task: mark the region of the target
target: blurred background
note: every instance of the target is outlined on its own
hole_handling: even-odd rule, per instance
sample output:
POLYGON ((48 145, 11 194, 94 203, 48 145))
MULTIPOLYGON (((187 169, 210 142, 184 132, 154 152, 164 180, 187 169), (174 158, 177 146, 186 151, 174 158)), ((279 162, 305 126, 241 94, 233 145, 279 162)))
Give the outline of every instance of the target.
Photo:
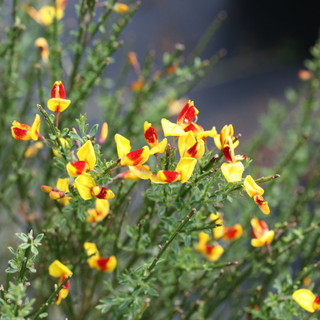
POLYGON ((318 2, 312 1, 290 1, 286 0, 278 1, 273 0, 265 1, 243 0, 142 0, 142 5, 125 31, 122 38, 128 41, 125 47, 136 52, 141 61, 148 50, 154 50, 156 54, 156 62, 161 65, 162 53, 166 51, 172 52, 175 43, 181 43, 185 45, 185 56, 189 54, 212 21, 222 11, 226 12, 227 18, 201 57, 208 58, 222 48, 226 49, 227 53, 220 63, 212 71, 190 94, 187 98, 194 100, 196 106, 201 110, 200 121, 205 128, 214 125, 219 129, 226 123, 233 123, 237 133, 241 132, 244 139, 248 139, 260 127, 257 120, 258 115, 266 111, 270 98, 283 99, 285 89, 289 87, 296 87, 299 82, 297 73, 303 66, 304 61, 309 57, 309 49, 314 43, 317 37, 320 22, 319 15, 320 6, 318 2))

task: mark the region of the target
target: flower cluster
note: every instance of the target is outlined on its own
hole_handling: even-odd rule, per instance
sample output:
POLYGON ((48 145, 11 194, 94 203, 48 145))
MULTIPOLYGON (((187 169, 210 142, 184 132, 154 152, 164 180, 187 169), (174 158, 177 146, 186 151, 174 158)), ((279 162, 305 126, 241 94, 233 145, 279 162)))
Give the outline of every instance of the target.
MULTIPOLYGON (((262 196, 264 191, 254 180, 250 175, 243 179, 244 166, 242 162, 247 157, 243 155, 236 155, 235 150, 239 144, 238 137, 234 136, 234 130, 232 125, 225 125, 219 134, 214 126, 209 130, 205 130, 197 121, 199 112, 193 101, 189 100, 178 115, 175 122, 162 118, 161 123, 163 138, 161 139, 152 123, 145 121, 143 127, 143 135, 146 145, 136 148, 132 148, 130 140, 117 132, 114 137, 118 158, 112 171, 106 170, 110 176, 115 175, 109 181, 116 179, 147 180, 154 184, 187 183, 192 183, 193 173, 199 161, 205 154, 208 149, 208 137, 212 140, 226 161, 220 166, 221 173, 228 183, 241 183, 248 194, 264 214, 269 214, 270 210, 267 203, 262 196), (127 167, 126 171, 118 172, 122 167, 127 167), (154 161, 150 161, 150 157, 154 157, 154 161)), ((53 143, 46 140, 40 134, 40 118, 37 114, 32 127, 14 121, 11 129, 13 137, 19 140, 36 140, 40 138, 52 147, 54 156, 65 162, 65 173, 70 177, 66 178, 58 178, 55 186, 42 185, 41 189, 62 206, 69 206, 75 196, 78 200, 91 201, 92 207, 86 210, 87 214, 86 221, 92 225, 102 223, 109 213, 109 200, 117 196, 112 190, 100 184, 100 180, 105 183, 104 170, 105 163, 100 160, 99 147, 106 141, 108 134, 108 123, 103 124, 97 143, 94 137, 86 136, 73 140, 76 130, 72 130, 73 135, 57 136, 53 143)), ((240 224, 225 226, 222 213, 210 214, 209 218, 213 226, 212 235, 200 231, 195 249, 211 262, 218 260, 224 252, 224 248, 216 241, 234 241, 241 237, 243 230, 240 224)), ((115 256, 101 257, 96 244, 91 242, 85 242, 83 246, 89 267, 100 271, 111 272, 117 267, 117 260, 115 256)), ((51 123, 58 130, 58 120, 61 112, 65 111, 72 102, 66 98, 66 92, 61 81, 57 81, 52 85, 51 96, 47 104, 48 109, 54 113, 56 119, 55 124, 51 123)), ((253 238, 251 243, 254 247, 269 245, 274 238, 274 231, 269 231, 267 224, 255 218, 251 220, 253 238)), ((59 284, 72 272, 57 260, 49 266, 49 274, 60 278, 59 284)), ((57 303, 67 296, 69 287, 68 280, 57 296, 57 303)), ((139 74, 140 68, 135 55, 131 54, 129 58, 131 64, 139 74)))

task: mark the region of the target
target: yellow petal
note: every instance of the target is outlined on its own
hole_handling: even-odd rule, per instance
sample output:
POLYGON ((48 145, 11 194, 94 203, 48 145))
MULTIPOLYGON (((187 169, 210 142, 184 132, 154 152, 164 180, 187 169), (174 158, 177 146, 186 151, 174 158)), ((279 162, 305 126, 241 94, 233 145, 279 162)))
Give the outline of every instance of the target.
POLYGON ((146 180, 150 178, 152 174, 152 172, 150 170, 149 166, 145 165, 138 165, 136 166, 129 166, 129 168, 130 172, 139 178, 142 179, 146 180))
POLYGON ((58 98, 52 98, 48 100, 47 105, 48 109, 54 112, 62 112, 66 110, 69 106, 71 104, 71 100, 58 98))
POLYGON ((298 289, 300 290, 296 290, 292 295, 293 300, 294 300, 304 309, 312 313, 316 311, 313 306, 313 303, 316 297, 315 296, 310 290, 306 289, 298 289))
POLYGON ((49 274, 54 277, 65 277, 71 275, 72 275, 72 271, 66 266, 58 260, 56 260, 50 264, 49 269, 49 274))
POLYGON ((180 136, 187 135, 187 131, 186 133, 181 127, 176 124, 171 122, 168 120, 163 118, 161 121, 162 128, 165 136, 180 136))
POLYGON ((178 140, 178 147, 179 153, 181 158, 185 156, 186 151, 193 146, 196 142, 195 136, 194 135, 192 131, 189 131, 186 135, 180 136, 178 140))
POLYGON ((216 129, 216 127, 212 127, 212 129, 211 130, 207 130, 199 133, 197 135, 197 139, 201 139, 206 137, 210 137, 215 139, 218 135, 216 129))
POLYGON ((263 195, 264 191, 261 187, 258 186, 254 180, 251 175, 247 175, 245 179, 243 184, 246 191, 250 197, 252 197, 257 194, 262 195, 263 195))
POLYGON ((93 178, 93 177, 86 173, 77 177, 74 182, 74 185, 77 189, 80 195, 84 200, 88 200, 92 198, 92 193, 91 191, 94 186, 96 186, 96 184, 93 178))
POLYGON ((219 245, 215 245, 212 251, 213 252, 208 253, 205 255, 208 260, 212 262, 217 261, 221 256, 224 252, 224 251, 223 247, 219 245))
POLYGON ((150 149, 149 154, 152 155, 158 153, 164 153, 167 145, 167 140, 166 138, 164 139, 155 146, 150 149))
POLYGON ((251 245, 255 247, 259 247, 264 246, 267 244, 269 244, 273 241, 274 237, 275 234, 273 230, 268 230, 270 231, 266 231, 261 237, 257 238, 251 240, 251 245))
POLYGON ((87 256, 89 256, 89 258, 87 259, 88 265, 89 263, 90 268, 96 268, 96 260, 100 258, 100 255, 98 250, 95 244, 90 242, 85 242, 84 244, 84 248, 86 251, 87 256))
POLYGON ((117 150, 118 156, 119 158, 123 158, 126 154, 130 152, 131 148, 131 146, 130 141, 121 135, 120 134, 116 134, 114 138, 116 143, 117 150))
POLYGON ((223 175, 229 183, 233 183, 236 182, 241 181, 244 168, 243 164, 240 162, 237 162, 233 163, 223 163, 221 166, 221 171, 223 175))
POLYGON ((90 169, 91 171, 94 167, 96 163, 96 157, 93 145, 92 144, 91 140, 89 140, 78 150, 77 155, 80 161, 84 161, 87 163, 89 171, 90 169))
POLYGON ((184 182, 188 181, 192 174, 196 165, 197 161, 195 158, 194 158, 185 157, 181 158, 177 165, 176 170, 178 172, 181 174, 181 183, 186 183, 184 182))
POLYGON ((57 189, 58 189, 65 192, 69 192, 69 178, 63 178, 65 179, 59 178, 56 185, 57 189))
POLYGON ((99 139, 99 143, 100 145, 104 143, 107 138, 109 129, 108 128, 108 123, 106 122, 104 122, 101 129, 99 139))
POLYGON ((135 166, 140 165, 144 163, 148 160, 149 156, 149 147, 146 146, 142 148, 137 150, 132 151, 126 154, 121 160, 121 162, 120 162, 122 166, 135 166))
POLYGON ((37 113, 34 120, 34 121, 32 125, 30 134, 31 138, 31 139, 36 140, 38 140, 38 134, 40 130, 40 121, 41 123, 40 117, 37 113))

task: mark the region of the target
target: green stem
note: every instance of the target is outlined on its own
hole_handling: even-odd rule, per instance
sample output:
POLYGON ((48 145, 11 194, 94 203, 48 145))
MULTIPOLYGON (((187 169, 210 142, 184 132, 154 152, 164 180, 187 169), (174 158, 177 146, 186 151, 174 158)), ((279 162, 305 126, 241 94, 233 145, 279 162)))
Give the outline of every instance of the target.
POLYGON ((193 208, 186 216, 181 222, 179 226, 177 228, 171 235, 170 237, 161 248, 161 249, 150 265, 147 269, 147 270, 149 274, 146 279, 146 281, 151 277, 151 273, 154 268, 159 260, 166 250, 171 243, 188 222, 190 222, 191 217, 196 213, 196 209, 193 208))
MULTIPOLYGON (((44 312, 53 301, 57 295, 64 286, 66 282, 70 279, 72 275, 71 275, 67 277, 66 277, 60 285, 49 297, 43 305, 42 303, 42 305, 35 314, 32 320, 34 320, 38 319, 40 315, 44 312)), ((29 316, 31 315, 33 314, 29 314, 29 316)))

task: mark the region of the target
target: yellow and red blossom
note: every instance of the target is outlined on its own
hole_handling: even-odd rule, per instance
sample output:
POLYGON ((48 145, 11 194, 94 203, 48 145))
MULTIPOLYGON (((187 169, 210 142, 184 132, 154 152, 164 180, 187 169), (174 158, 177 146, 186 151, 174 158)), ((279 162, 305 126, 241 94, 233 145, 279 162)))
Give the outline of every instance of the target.
POLYGON ((142 90, 144 86, 144 84, 143 80, 137 80, 133 82, 130 85, 130 89, 135 92, 138 92, 142 90))
POLYGON ((49 197, 52 199, 57 200, 60 204, 64 205, 63 206, 68 204, 71 197, 70 197, 65 194, 69 192, 69 178, 64 178, 66 179, 59 178, 56 183, 56 187, 53 187, 45 185, 41 186, 41 190, 44 192, 49 193, 49 197))
POLYGON ((41 59, 43 60, 43 62, 47 63, 49 59, 49 55, 50 53, 48 43, 46 39, 42 37, 40 37, 35 40, 34 44, 38 49, 39 47, 41 59))
POLYGON ((245 179, 243 184, 246 191, 249 196, 253 199, 260 209, 264 214, 268 214, 270 213, 270 209, 268 203, 262 196, 264 193, 264 189, 259 186, 258 186, 254 180, 251 176, 252 175, 248 175, 245 179))
POLYGON ((229 125, 225 125, 221 130, 220 134, 217 134, 215 138, 214 136, 214 141, 217 148, 221 150, 225 147, 226 144, 230 144, 230 142, 229 138, 231 139, 231 143, 234 149, 235 148, 239 145, 239 140, 237 140, 234 136, 234 129, 232 125, 230 123, 229 125))
POLYGON ((177 122, 175 123, 163 118, 161 121, 162 128, 165 136, 177 136, 181 137, 187 134, 187 132, 192 131, 197 139, 202 139, 209 136, 211 137, 215 137, 217 133, 215 127, 208 131, 204 131, 203 127, 193 122, 196 118, 199 111, 195 107, 193 101, 189 100, 188 101, 179 114, 177 118, 177 122))
POLYGON ((181 158, 176 167, 174 171, 170 171, 162 170, 158 171, 157 174, 153 174, 150 178, 153 183, 170 183, 174 182, 179 181, 183 183, 187 182, 191 176, 194 170, 197 160, 194 158, 186 157, 182 157, 184 158, 181 158))
POLYGON ((43 143, 39 141, 38 141, 27 148, 24 155, 26 157, 24 158, 29 158, 33 157, 37 154, 39 150, 43 148, 43 143))
POLYGON ((109 189, 96 184, 95 180, 94 179, 90 174, 86 173, 80 175, 75 179, 74 184, 75 187, 78 191, 80 196, 85 200, 89 200, 95 197, 99 199, 111 199, 115 197, 114 193, 109 189))
POLYGON ((101 128, 101 129, 98 142, 100 144, 98 145, 102 145, 106 140, 108 135, 108 123, 106 122, 104 122, 101 128))
POLYGON ((108 215, 109 211, 109 203, 107 200, 101 199, 96 199, 95 202, 95 208, 93 209, 88 209, 88 211, 87 211, 89 215, 86 217, 86 221, 89 223, 96 223, 102 220, 108 215))
POLYGON ((183 136, 180 136, 178 142, 178 147, 181 159, 183 157, 189 157, 197 159, 201 158, 204 155, 205 149, 204 141, 201 139, 197 141, 193 133, 194 132, 188 132, 188 134, 183 136))
POLYGON ((53 85, 51 91, 51 99, 49 99, 47 103, 48 109, 54 112, 62 112, 66 110, 69 106, 71 102, 70 100, 66 99, 66 93, 62 82, 60 81, 56 81, 53 85))
POLYGON ((310 290, 306 289, 300 289, 295 291, 292 295, 293 300, 295 300, 302 308, 311 313, 312 313, 316 312, 320 310, 320 295, 316 296, 310 290))
POLYGON ((225 158, 228 162, 229 163, 223 163, 221 166, 221 171, 224 176, 229 183, 233 183, 236 182, 241 181, 243 172, 244 172, 244 167, 242 163, 239 161, 246 159, 246 155, 235 155, 234 150, 234 146, 232 142, 231 136, 227 136, 225 140, 225 142, 222 148, 222 151, 225 158))
POLYGON ((117 3, 113 6, 112 11, 119 14, 123 14, 128 12, 129 10, 129 6, 125 4, 118 2, 120 3, 117 3))
POLYGON ((210 237, 209 235, 203 232, 200 232, 198 238, 198 243, 195 249, 197 251, 201 253, 204 257, 210 261, 216 261, 220 258, 224 251, 223 247, 217 244, 216 245, 212 245, 208 244, 210 237))
POLYGON ((215 221, 216 224, 221 224, 221 226, 216 226, 213 230, 213 235, 214 239, 221 239, 227 241, 231 241, 236 240, 242 236, 243 230, 242 226, 240 224, 236 224, 232 226, 226 227, 223 224, 224 222, 219 212, 216 213, 218 214, 210 214, 210 220, 215 221))
POLYGON ((39 133, 40 129, 40 121, 41 123, 40 117, 37 113, 31 127, 29 125, 21 123, 17 121, 12 121, 11 131, 13 138, 23 141, 32 140, 38 140, 40 135, 39 133))
POLYGON ((152 148, 148 151, 150 155, 158 153, 162 153, 165 151, 167 144, 167 139, 163 139, 159 144, 159 141, 158 136, 152 124, 145 121, 144 124, 144 136, 146 141, 149 145, 152 148))
MULTIPOLYGON (((66 266, 58 260, 56 260, 50 264, 49 269, 49 274, 54 277, 60 278, 58 282, 58 286, 68 277, 72 277, 72 271, 66 266)), ((60 304, 62 299, 66 298, 68 295, 70 285, 70 281, 68 280, 64 285, 57 295, 56 298, 56 304, 58 305, 60 304)))
POLYGON ((192 102, 190 99, 181 111, 177 118, 177 124, 181 126, 183 125, 192 123, 193 121, 196 117, 199 112, 198 109, 195 108, 193 100, 192 102))
POLYGON ((252 232, 252 236, 251 245, 255 247, 261 247, 269 244, 273 241, 274 237, 275 234, 273 230, 269 230, 268 226, 264 221, 254 218, 252 219, 251 220, 252 232))
POLYGON ((62 0, 62 1, 57 0, 57 8, 53 6, 44 6, 38 10, 32 7, 27 5, 23 5, 24 10, 25 10, 30 17, 39 24, 41 25, 48 26, 52 24, 54 20, 54 19, 61 20, 64 16, 64 11, 66 4, 67 1, 62 0))
POLYGON ((85 242, 84 244, 84 248, 86 251, 87 256, 90 256, 87 260, 88 263, 90 268, 93 268, 103 272, 113 272, 117 265, 117 260, 115 256, 111 256, 106 258, 100 257, 100 254, 97 248, 96 244, 89 242, 85 242))
POLYGON ((135 166, 140 165, 146 162, 149 158, 149 148, 146 146, 142 148, 137 150, 131 151, 131 146, 130 141, 121 135, 116 133, 115 137, 115 141, 116 143, 118 156, 121 160, 120 164, 123 166, 135 166))
POLYGON ((73 162, 68 163, 66 167, 68 173, 70 177, 75 177, 93 169, 95 167, 96 161, 96 157, 94 149, 91 140, 89 140, 78 150, 77 154, 79 161, 73 162))
POLYGON ((131 52, 128 53, 128 61, 129 63, 134 69, 137 73, 138 74, 140 74, 140 65, 138 61, 136 53, 131 51, 131 52))

